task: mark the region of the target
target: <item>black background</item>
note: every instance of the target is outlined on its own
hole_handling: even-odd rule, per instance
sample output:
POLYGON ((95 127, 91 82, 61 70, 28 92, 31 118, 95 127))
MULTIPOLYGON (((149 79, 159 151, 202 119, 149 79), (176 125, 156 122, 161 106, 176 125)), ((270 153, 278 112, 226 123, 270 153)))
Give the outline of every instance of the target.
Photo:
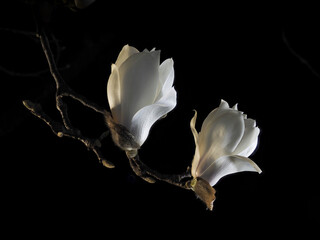
MULTIPOLYGON (((215 187, 217 191, 213 212, 208 211, 192 192, 161 182, 149 184, 134 175, 123 152, 117 149, 109 138, 103 142, 107 158, 116 165, 116 169, 108 169, 99 164, 94 154, 81 143, 72 139, 56 137, 46 124, 29 113, 22 105, 22 100, 28 99, 41 103, 46 112, 57 120, 61 120, 55 108, 54 82, 48 71, 36 76, 26 76, 47 69, 47 64, 38 40, 12 30, 35 32, 36 28, 31 6, 21 1, 3 1, 0 6, 0 46, 1 112, 0 116, 1 152, 1 217, 5 219, 7 229, 13 234, 19 233, 48 236, 67 236, 101 234, 107 238, 111 234, 153 237, 183 237, 190 236, 215 238, 223 233, 227 236, 251 237, 307 234, 319 225, 318 148, 318 86, 320 69, 319 64, 319 14, 314 6, 257 4, 228 4, 224 6, 214 3, 190 2, 176 5, 172 2, 132 3, 112 3, 100 0, 84 10, 76 12, 60 5, 47 15, 49 28, 59 44, 52 47, 55 55, 60 54, 58 65, 64 78, 74 90, 108 109, 106 86, 111 67, 123 45, 128 44, 141 50, 156 48, 161 50, 161 61, 172 56, 175 66, 175 85, 178 95, 178 106, 164 119, 155 124, 140 152, 141 159, 150 166, 164 173, 180 173, 190 166, 194 152, 194 144, 189 125, 195 108, 198 112, 197 130, 210 111, 219 105, 221 99, 227 100, 231 106, 235 104, 251 118, 256 119, 261 131, 258 149, 251 157, 263 170, 263 174, 249 173, 239 173, 222 178, 215 187)), ((65 100, 69 103, 70 116, 73 123, 89 136, 96 137, 106 129, 101 116, 70 100, 65 100)))

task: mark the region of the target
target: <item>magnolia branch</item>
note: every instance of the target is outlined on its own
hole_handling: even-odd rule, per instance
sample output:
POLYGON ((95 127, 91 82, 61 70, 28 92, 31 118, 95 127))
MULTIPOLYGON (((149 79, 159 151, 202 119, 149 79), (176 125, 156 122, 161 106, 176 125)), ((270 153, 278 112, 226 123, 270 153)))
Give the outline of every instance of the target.
MULTIPOLYGON (((83 143, 86 147, 94 152, 101 163, 106 167, 111 168, 115 167, 115 165, 104 157, 100 149, 101 147, 101 140, 109 135, 109 131, 126 131, 123 126, 114 123, 110 113, 96 104, 90 101, 83 96, 75 92, 69 87, 60 74, 55 62, 48 38, 45 32, 42 29, 38 35, 42 48, 49 66, 49 70, 56 84, 56 109, 60 112, 62 123, 52 120, 42 109, 40 104, 27 100, 23 101, 24 106, 34 115, 45 122, 51 129, 54 134, 59 137, 69 137, 77 140, 83 143), (101 114, 106 120, 109 130, 101 134, 99 138, 95 139, 86 137, 82 135, 81 131, 73 126, 69 118, 67 104, 63 101, 63 97, 70 97, 84 105, 84 106, 93 110, 101 114)), ((150 183, 154 183, 156 180, 163 181, 176 186, 187 189, 191 189, 190 182, 192 178, 189 169, 185 172, 186 173, 175 175, 162 174, 150 168, 140 160, 138 153, 133 155, 128 152, 126 152, 131 167, 135 174, 150 183)))
POLYGON ((67 129, 64 125, 51 119, 48 115, 44 113, 42 109, 40 104, 34 103, 33 102, 29 100, 24 100, 26 101, 23 101, 24 106, 34 115, 45 122, 51 129, 54 134, 59 137, 69 137, 78 140, 84 144, 87 148, 93 151, 96 155, 98 159, 105 167, 111 168, 115 167, 113 163, 105 159, 103 155, 100 150, 101 144, 101 140, 109 133, 107 132, 103 133, 98 139, 93 139, 85 137, 82 135, 80 130, 75 128, 71 128, 67 129))
MULTIPOLYGON (((48 73, 49 70, 47 69, 38 70, 33 72, 19 72, 15 70, 12 70, 0 65, 0 71, 10 76, 15 77, 38 77, 44 74, 48 73)), ((39 43, 39 35, 35 32, 26 31, 8 28, 4 28, 0 27, 0 31, 5 32, 7 32, 11 34, 16 34, 20 36, 25 36, 37 43, 39 43)), ((58 39, 53 35, 55 34, 51 34, 51 41, 53 42, 55 49, 55 62, 58 63, 60 59, 61 53, 65 48, 66 47, 60 45, 58 39)), ((66 66, 57 68, 61 71, 68 69, 71 66, 67 65, 66 66)))
POLYGON ((183 188, 190 189, 190 188, 187 183, 187 182, 191 180, 191 174, 188 169, 184 174, 177 175, 173 175, 161 174, 150 168, 142 162, 140 161, 138 153, 136 156, 132 157, 128 154, 127 155, 131 167, 135 173, 146 181, 150 183, 154 183, 155 179, 166 182, 173 185, 183 188))

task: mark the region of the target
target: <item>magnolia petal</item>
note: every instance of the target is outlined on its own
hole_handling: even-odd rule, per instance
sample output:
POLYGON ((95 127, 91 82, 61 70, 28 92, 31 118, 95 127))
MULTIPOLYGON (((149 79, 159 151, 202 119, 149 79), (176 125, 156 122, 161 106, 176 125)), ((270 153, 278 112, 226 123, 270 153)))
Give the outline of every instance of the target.
POLYGON ((222 100, 218 108, 216 108, 210 112, 204 121, 201 128, 201 132, 205 132, 212 126, 213 122, 223 114, 230 111, 229 105, 226 101, 222 100))
POLYGON ((206 169, 207 170, 203 172, 200 177, 204 179, 209 182, 211 186, 213 186, 223 177, 227 175, 239 172, 245 171, 249 171, 261 173, 262 171, 251 159, 236 155, 234 156, 225 156, 221 157, 213 162, 211 166, 206 169))
POLYGON ((146 48, 142 51, 144 52, 149 52, 147 53, 151 52, 156 51, 156 47, 152 48, 150 51, 146 48))
MULTIPOLYGON (((231 155, 240 142, 243 135, 245 129, 243 116, 240 112, 232 110, 221 110, 224 112, 217 117, 219 118, 214 118, 211 123, 208 123, 208 126, 205 131, 201 130, 199 134, 199 143, 201 159, 217 159, 224 155, 231 155)), ((197 171, 203 172, 206 168, 209 163, 200 159, 199 170, 197 171)))
POLYGON ((238 104, 239 103, 235 104, 232 108, 234 110, 238 110, 238 104))
POLYGON ((195 128, 196 120, 197 116, 197 112, 198 111, 194 110, 195 113, 193 118, 191 119, 190 123, 190 127, 194 138, 195 144, 195 152, 194 157, 192 163, 191 172, 192 176, 196 178, 196 172, 199 162, 200 158, 200 154, 198 140, 198 133, 196 129, 195 128))
POLYGON ((121 92, 119 74, 118 67, 114 64, 112 64, 111 69, 112 69, 109 78, 107 85, 107 95, 109 104, 112 114, 113 117, 118 123, 121 119, 121 113, 121 92))
POLYGON ((245 127, 248 128, 252 128, 256 127, 256 121, 253 119, 249 118, 245 118, 245 127))
POLYGON ((162 92, 167 92, 172 87, 174 79, 174 69, 173 65, 174 65, 173 59, 169 58, 171 59, 167 59, 163 62, 161 64, 159 67, 159 79, 163 87, 162 88, 162 92))
POLYGON ((132 118, 137 111, 146 106, 153 104, 157 96, 157 92, 159 87, 159 71, 160 51, 155 51, 149 53, 143 52, 136 54, 130 56, 119 68, 120 77, 121 83, 120 85, 121 89, 121 110, 122 122, 119 122, 130 129, 130 126, 132 118))
POLYGON ((246 119, 244 120, 245 124, 245 130, 242 138, 239 144, 233 153, 234 155, 238 155, 246 157, 249 157, 255 149, 257 145, 258 141, 258 136, 260 132, 260 129, 257 127, 256 126, 255 120, 251 119, 246 119))
POLYGON ((117 59, 115 63, 118 67, 131 56, 137 53, 139 53, 139 51, 135 48, 128 45, 125 45, 120 52, 117 59))
POLYGON ((240 156, 248 157, 255 151, 258 144, 258 138, 255 139, 255 140, 251 142, 252 143, 240 152, 236 154, 240 156))
POLYGON ((137 143, 141 146, 146 139, 152 126, 156 121, 169 112, 176 106, 176 90, 172 87, 170 91, 158 101, 153 104, 146 106, 141 109, 133 116, 130 131, 134 136, 137 143))
POLYGON ((156 96, 155 102, 159 100, 162 96, 166 95, 171 89, 173 84, 174 79, 174 75, 173 60, 171 59, 166 59, 159 67, 159 84, 157 94, 157 98, 156 96))
POLYGON ((229 109, 230 108, 229 105, 225 100, 221 99, 221 101, 219 107, 219 108, 224 109, 229 109))

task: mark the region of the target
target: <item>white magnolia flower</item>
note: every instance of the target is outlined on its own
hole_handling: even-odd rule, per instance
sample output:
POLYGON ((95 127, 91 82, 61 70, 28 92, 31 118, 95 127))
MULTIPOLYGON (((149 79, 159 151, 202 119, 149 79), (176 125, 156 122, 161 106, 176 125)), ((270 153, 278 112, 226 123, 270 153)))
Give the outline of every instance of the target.
POLYGON ((236 104, 233 108, 229 108, 228 102, 221 100, 220 106, 212 111, 203 122, 200 133, 196 131, 195 126, 197 115, 197 111, 190 122, 190 126, 194 137, 196 148, 191 170, 192 175, 195 179, 199 177, 205 180, 213 187, 219 179, 226 175, 238 172, 247 171, 261 172, 260 168, 251 160, 248 157, 252 154, 256 147, 258 142, 259 129, 256 125, 256 121, 252 119, 247 118, 247 116, 238 110, 236 104))
POLYGON ((176 106, 176 92, 173 86, 174 75, 173 60, 168 58, 160 64, 160 51, 154 49, 150 51, 146 50, 140 52, 135 48, 125 44, 120 53, 114 65, 112 63, 112 71, 108 81, 107 88, 108 99, 113 119, 116 123, 125 127, 132 135, 136 143, 141 146, 145 141, 153 124, 160 118, 164 116, 176 106))

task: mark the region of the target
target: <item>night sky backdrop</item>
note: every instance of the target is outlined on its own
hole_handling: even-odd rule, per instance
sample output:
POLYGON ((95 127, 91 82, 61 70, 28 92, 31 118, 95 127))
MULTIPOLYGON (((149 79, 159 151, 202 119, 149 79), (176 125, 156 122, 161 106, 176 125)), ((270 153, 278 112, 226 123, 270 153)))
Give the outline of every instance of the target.
MULTIPOLYGON (((155 124, 140 152, 141 159, 151 167, 165 173, 179 173, 185 171, 192 161, 195 147, 189 124, 195 108, 198 112, 197 127, 199 131, 204 118, 224 99, 231 105, 238 103, 238 108, 256 121, 261 130, 258 149, 251 157, 263 171, 260 175, 256 173, 239 173, 222 178, 215 187, 217 192, 213 212, 208 211, 202 202, 192 192, 161 182, 149 184, 134 175, 124 154, 107 138, 103 143, 107 158, 116 165, 116 169, 107 169, 100 164, 93 152, 87 150, 83 144, 72 139, 56 137, 45 123, 28 112, 22 104, 22 100, 29 99, 42 105, 46 113, 58 121, 62 120, 55 108, 55 86, 39 41, 23 32, 37 32, 32 6, 24 1, 2 1, 0 7, 0 74, 1 90, 0 101, 1 197, 2 201, 1 216, 6 222, 5 228, 13 234, 52 236, 78 236, 101 234, 106 240, 111 234, 154 237, 171 237, 184 238, 194 233, 197 238, 215 239, 223 233, 227 236, 236 235, 240 237, 283 236, 300 233, 308 234, 314 226, 319 226, 319 174, 317 168, 319 157, 318 123, 320 58, 319 15, 314 6, 296 6, 236 4, 221 5, 188 1, 178 5, 171 2, 126 3, 99 0, 82 11, 73 11, 61 5, 49 5, 47 14, 47 29, 54 41, 52 47, 62 76, 72 89, 108 109, 106 87, 111 68, 124 44, 128 44, 140 50, 156 48, 161 50, 161 61, 173 57, 175 70, 175 88, 178 94, 177 107, 165 118, 155 124)), ((71 121, 88 136, 97 137, 106 129, 103 117, 67 98, 71 121)))

